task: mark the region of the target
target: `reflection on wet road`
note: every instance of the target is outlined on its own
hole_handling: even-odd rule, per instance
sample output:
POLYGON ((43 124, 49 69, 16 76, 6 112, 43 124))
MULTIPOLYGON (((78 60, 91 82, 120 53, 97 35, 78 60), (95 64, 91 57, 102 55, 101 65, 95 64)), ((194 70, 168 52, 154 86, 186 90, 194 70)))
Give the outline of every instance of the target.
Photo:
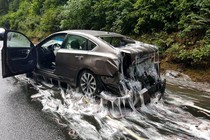
POLYGON ((31 103, 29 99, 28 90, 26 89, 26 85, 25 83, 21 83, 16 80, 13 78, 9 78, 7 79, 0 79, 0 86, 1 84, 0 91, 0 139, 3 140, 35 140, 40 139, 40 140, 44 139, 51 140, 58 140, 64 139, 64 137, 62 131, 56 126, 41 112, 40 111, 40 107, 37 108, 36 104, 31 103))

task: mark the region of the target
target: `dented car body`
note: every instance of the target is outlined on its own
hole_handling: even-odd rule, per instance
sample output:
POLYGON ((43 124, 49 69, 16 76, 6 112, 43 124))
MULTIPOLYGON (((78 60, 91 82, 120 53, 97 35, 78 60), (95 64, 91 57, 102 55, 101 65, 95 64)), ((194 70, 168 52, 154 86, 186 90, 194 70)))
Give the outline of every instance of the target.
POLYGON ((120 83, 124 80, 129 79, 139 81, 141 84, 141 90, 145 88, 152 93, 159 92, 163 93, 165 88, 165 82, 160 79, 158 51, 157 47, 155 46, 136 41, 120 34, 111 32, 88 30, 68 30, 54 33, 35 45, 23 34, 16 31, 7 30, 0 28, 0 39, 4 41, 2 52, 2 73, 3 77, 7 77, 25 73, 33 73, 33 75, 41 75, 65 82, 80 89, 83 93, 96 94, 103 90, 109 90, 116 94, 120 91, 120 83))

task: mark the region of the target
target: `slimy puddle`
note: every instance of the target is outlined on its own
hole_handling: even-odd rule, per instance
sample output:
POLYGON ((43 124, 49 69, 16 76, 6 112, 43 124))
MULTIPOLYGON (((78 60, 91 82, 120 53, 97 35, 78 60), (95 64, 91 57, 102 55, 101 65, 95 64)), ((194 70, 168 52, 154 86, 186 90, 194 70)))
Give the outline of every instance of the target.
POLYGON ((149 105, 144 105, 143 103, 141 107, 126 107, 122 101, 111 99, 106 100, 101 98, 86 96, 80 93, 75 89, 68 87, 64 89, 64 88, 48 83, 44 82, 37 84, 32 80, 28 80, 33 86, 36 89, 37 93, 31 96, 31 100, 39 102, 43 105, 42 111, 62 128, 65 129, 69 139, 88 139, 99 140, 105 139, 109 140, 124 139, 132 139, 170 140, 185 139, 190 140, 195 139, 208 140, 210 137, 210 116, 209 110, 205 109, 194 104, 193 100, 186 99, 181 96, 178 96, 175 92, 167 88, 165 98, 160 100, 154 98, 149 105), (197 117, 192 115, 193 113, 188 111, 189 107, 193 108, 195 112, 204 112, 202 117, 197 117))

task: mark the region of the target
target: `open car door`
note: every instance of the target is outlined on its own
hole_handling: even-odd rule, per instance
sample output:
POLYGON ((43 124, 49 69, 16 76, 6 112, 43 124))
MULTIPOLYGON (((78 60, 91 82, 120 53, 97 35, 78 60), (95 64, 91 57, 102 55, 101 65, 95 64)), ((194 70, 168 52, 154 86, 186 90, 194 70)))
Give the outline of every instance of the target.
POLYGON ((0 28, 0 41, 3 41, 3 47, 1 52, 2 58, 2 74, 3 78, 16 75, 25 73, 29 73, 33 71, 36 65, 36 60, 37 62, 36 55, 36 51, 34 46, 32 42, 23 34, 19 32, 8 30, 6 30, 2 28, 0 28))

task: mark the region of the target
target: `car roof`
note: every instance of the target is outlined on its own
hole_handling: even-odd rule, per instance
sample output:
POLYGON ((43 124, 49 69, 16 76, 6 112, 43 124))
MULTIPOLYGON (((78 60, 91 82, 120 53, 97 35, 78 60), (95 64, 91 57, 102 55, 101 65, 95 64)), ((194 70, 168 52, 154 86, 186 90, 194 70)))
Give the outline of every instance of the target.
POLYGON ((117 33, 105 31, 91 30, 64 30, 66 31, 61 31, 57 33, 64 33, 71 34, 72 33, 83 34, 95 36, 97 37, 98 36, 124 36, 122 35, 117 33))

